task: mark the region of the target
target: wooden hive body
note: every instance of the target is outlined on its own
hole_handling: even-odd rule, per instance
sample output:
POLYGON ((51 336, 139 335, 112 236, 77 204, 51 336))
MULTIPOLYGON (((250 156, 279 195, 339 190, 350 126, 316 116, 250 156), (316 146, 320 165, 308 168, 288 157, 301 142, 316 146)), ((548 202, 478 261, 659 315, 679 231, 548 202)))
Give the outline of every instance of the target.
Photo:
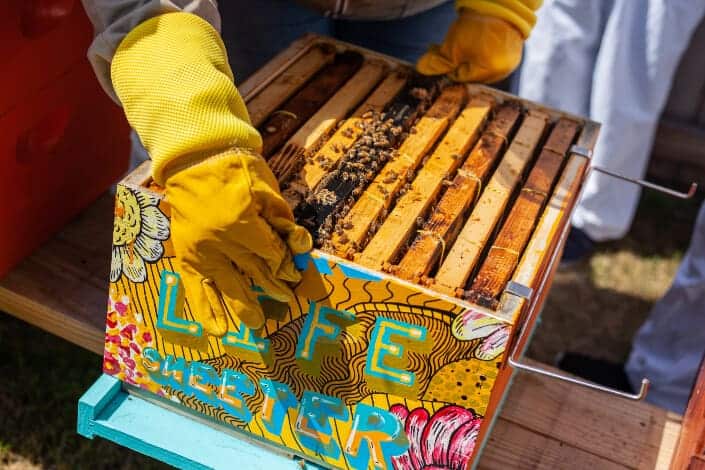
MULTIPOLYGON (((599 129, 595 123, 544 108, 482 86, 451 85, 443 81, 414 77, 407 66, 387 57, 319 36, 308 36, 294 43, 241 86, 254 123, 263 134, 266 156, 300 222, 313 227, 321 248, 296 259, 304 280, 294 289, 297 297, 281 320, 269 320, 259 336, 231 316, 229 333, 222 339, 205 335, 182 292, 169 235, 169 207, 159 188, 150 185, 148 163, 119 184, 116 204, 131 207, 145 229, 130 240, 114 244, 104 371, 147 393, 169 398, 172 405, 209 418, 214 425, 242 433, 332 468, 466 468, 475 462, 513 372, 506 361, 513 347, 522 349, 542 304, 559 257, 569 219, 589 163, 585 157, 569 152, 572 144, 592 149, 599 129), (159 254, 124 268, 123 261, 147 235, 159 254), (510 282, 533 289, 528 296, 507 288, 510 282)), ((116 215, 116 232, 125 222, 116 215)))

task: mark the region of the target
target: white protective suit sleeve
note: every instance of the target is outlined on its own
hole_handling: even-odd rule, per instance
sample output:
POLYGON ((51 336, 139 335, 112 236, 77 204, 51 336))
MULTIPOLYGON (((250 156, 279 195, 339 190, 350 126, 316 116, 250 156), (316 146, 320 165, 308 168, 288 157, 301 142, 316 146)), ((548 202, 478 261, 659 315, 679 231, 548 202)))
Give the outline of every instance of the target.
POLYGON ((88 56, 97 77, 102 86, 112 99, 119 104, 110 79, 110 69, 113 56, 122 39, 136 26, 147 19, 165 13, 175 11, 182 11, 195 14, 206 20, 217 30, 221 31, 221 20, 218 10, 216 0, 82 0, 83 5, 94 27, 96 36, 88 51, 88 56))
POLYGON ((647 396, 647 401, 681 414, 684 412, 705 351, 705 203, 702 204, 696 221, 689 247, 681 263, 671 286, 665 295, 654 306, 648 317, 635 336, 631 353, 626 365, 626 372, 633 387, 637 389, 643 376, 651 380, 651 387, 647 396))
MULTIPOLYGON (((646 170, 657 123, 668 96, 675 71, 695 29, 705 14, 705 1, 678 0, 546 0, 538 13, 537 25, 527 43, 520 79, 519 95, 576 114, 589 116, 603 125, 594 151, 593 164, 630 177, 642 178, 646 170)), ((594 172, 588 181, 572 221, 573 225, 583 230, 596 242, 621 238, 630 227, 640 195, 638 187, 594 172)))

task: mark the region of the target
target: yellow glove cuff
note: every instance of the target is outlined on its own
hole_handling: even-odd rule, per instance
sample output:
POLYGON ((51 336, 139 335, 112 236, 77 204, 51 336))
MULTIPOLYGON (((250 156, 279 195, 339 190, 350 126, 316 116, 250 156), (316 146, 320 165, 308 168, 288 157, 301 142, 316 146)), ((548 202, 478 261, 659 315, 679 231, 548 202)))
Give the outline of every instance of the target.
POLYGON ((516 27, 522 34, 525 40, 528 37, 536 22, 536 18, 535 11, 542 5, 542 0, 456 0, 456 9, 466 8, 473 10, 479 13, 488 15, 503 19, 516 27))
POLYGON ((153 161, 152 170, 154 180, 163 186, 167 176, 173 172, 170 167, 181 167, 219 153, 234 146, 260 151, 262 144, 261 136, 251 124, 245 104, 236 88, 223 43, 218 33, 208 22, 193 14, 177 12, 156 16, 135 27, 123 40, 115 53, 111 67, 111 77, 115 91, 123 106, 128 120, 139 136, 153 161))

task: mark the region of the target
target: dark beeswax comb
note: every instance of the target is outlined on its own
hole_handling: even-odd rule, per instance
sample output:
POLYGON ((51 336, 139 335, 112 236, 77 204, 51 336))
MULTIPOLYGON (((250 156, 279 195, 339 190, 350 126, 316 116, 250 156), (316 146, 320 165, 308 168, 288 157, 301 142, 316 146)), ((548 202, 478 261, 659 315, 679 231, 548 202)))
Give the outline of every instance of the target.
POLYGON ((262 155, 267 159, 292 136, 300 126, 308 120, 362 65, 364 59, 362 55, 353 51, 346 51, 337 55, 331 63, 325 66, 305 85, 295 94, 284 103, 280 109, 274 111, 259 128, 263 141, 262 155))
POLYGON ((435 79, 419 76, 413 76, 401 92, 380 114, 372 113, 357 124, 363 132, 347 151, 337 167, 330 172, 320 183, 316 189, 296 211, 297 218, 303 225, 314 233, 318 246, 322 245, 331 237, 334 224, 346 211, 351 199, 358 196, 362 192, 388 160, 392 158, 395 150, 407 134, 413 122, 427 109, 430 102, 437 96, 442 83, 435 79))

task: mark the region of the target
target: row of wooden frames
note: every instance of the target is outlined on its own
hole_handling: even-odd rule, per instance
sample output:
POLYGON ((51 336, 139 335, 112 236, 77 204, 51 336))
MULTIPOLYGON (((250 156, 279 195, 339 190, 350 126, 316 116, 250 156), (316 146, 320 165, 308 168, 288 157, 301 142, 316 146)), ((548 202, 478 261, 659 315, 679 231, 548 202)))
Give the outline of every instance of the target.
MULTIPOLYGON (((576 146, 589 151, 594 145, 599 126, 589 121, 560 113, 479 85, 443 84, 434 100, 414 122, 397 147, 396 157, 387 161, 337 221, 337 227, 324 251, 360 264, 494 310, 499 307, 500 296, 512 278, 531 286, 557 246, 559 221, 564 223, 582 184, 589 160, 572 152, 576 146), (521 262, 524 276, 516 272, 521 262)), ((408 66, 392 59, 363 50, 359 60, 339 43, 321 40, 284 53, 242 85, 252 122, 263 135, 263 153, 283 187, 285 196, 294 210, 301 204, 306 193, 314 192, 363 132, 360 124, 371 111, 381 113, 404 88, 412 74, 408 66)))

